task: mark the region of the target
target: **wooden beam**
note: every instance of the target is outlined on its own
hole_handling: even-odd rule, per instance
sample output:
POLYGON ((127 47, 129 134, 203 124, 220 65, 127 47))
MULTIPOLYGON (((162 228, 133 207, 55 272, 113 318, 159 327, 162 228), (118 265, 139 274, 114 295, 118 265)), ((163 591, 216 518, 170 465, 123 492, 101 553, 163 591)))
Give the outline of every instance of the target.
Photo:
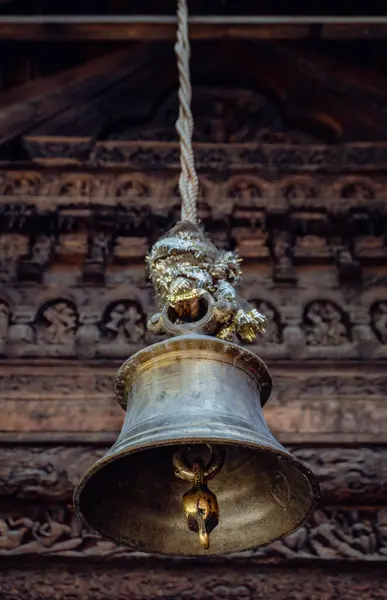
MULTIPOLYGON (((124 415, 112 400, 100 395, 99 397, 89 396, 81 399, 77 397, 67 399, 53 398, 46 402, 38 398, 28 399, 6 399, 1 401, 0 406, 5 421, 0 434, 0 443, 24 442, 57 442, 62 441, 80 443, 97 442, 114 443, 123 424, 124 415)), ((339 398, 324 400, 319 398, 315 400, 291 401, 285 406, 268 405, 265 414, 269 428, 283 444, 359 444, 387 444, 387 409, 385 399, 377 399, 357 400, 353 398, 343 401, 339 398)))
MULTIPOLYGON (((223 47, 200 45, 195 50, 192 63, 192 78, 194 82, 216 80, 216 86, 221 81, 233 80, 248 87, 269 92, 280 102, 288 124, 296 129, 309 130, 317 136, 334 141, 382 140, 387 127, 387 117, 379 107, 384 105, 387 94, 383 87, 383 75, 376 95, 367 83, 363 90, 362 83, 349 86, 344 91, 340 85, 340 72, 346 69, 339 64, 336 68, 337 76, 332 75, 316 55, 304 60, 302 50, 268 45, 230 43, 223 47)), ((111 121, 122 119, 134 123, 141 119, 145 124, 162 98, 178 85, 172 46, 153 45, 153 50, 159 54, 158 59, 149 60, 145 68, 111 86, 102 93, 93 97, 86 95, 65 110, 58 111, 51 119, 46 119, 30 126, 24 137, 27 150, 34 159, 45 165, 86 164, 92 155, 94 166, 126 166, 144 169, 144 164, 136 163, 139 156, 142 162, 144 154, 133 149, 133 142, 107 140, 100 134, 111 121), (164 77, 158 77, 161 68, 164 77)), ((313 150, 311 145, 304 145, 304 150, 315 158, 313 169, 321 168, 321 159, 315 156, 333 155, 326 161, 338 168, 343 162, 343 149, 335 145, 313 150)), ((304 169, 309 160, 294 156, 300 151, 293 147, 284 153, 290 156, 283 161, 283 168, 304 169)), ((195 150, 198 169, 202 163, 201 155, 209 157, 208 144, 202 151, 198 146, 195 150)), ((175 158, 174 168, 178 167, 178 154, 164 147, 167 159, 175 158)), ((369 169, 375 156, 385 160, 384 155, 375 152, 367 157, 366 168, 369 169)), ((230 147, 227 143, 221 153, 230 154, 230 147)), ((364 167, 364 162, 354 165, 357 170, 364 167)), ((158 164, 166 164, 163 156, 158 164)), ((269 156, 265 163, 272 164, 269 156)), ((258 153, 265 152, 262 145, 258 153)), ((0 143, 1 139, 1 119, 0 115, 0 143)), ((6 131, 9 124, 5 121, 6 131)))
POLYGON ((32 127, 81 102, 86 102, 109 86, 113 85, 143 66, 156 55, 156 49, 151 49, 146 45, 141 44, 124 51, 118 52, 86 63, 82 65, 50 77, 33 81, 0 96, 0 145, 11 140, 32 127))
POLYGON ((370 64, 365 67, 352 60, 334 57, 314 51, 309 47, 307 48, 292 44, 277 44, 275 51, 279 61, 284 61, 284 64, 292 68, 314 87, 329 91, 336 97, 347 103, 349 110, 353 106, 373 120, 380 120, 385 122, 385 113, 384 108, 387 97, 387 82, 384 68, 376 64, 370 64))
MULTIPOLYGON (((39 505, 30 502, 17 502, 15 498, 3 501, 0 506, 0 521, 2 528, 0 548, 0 561, 13 560, 14 564, 25 565, 26 558, 46 560, 54 557, 63 563, 69 556, 73 565, 83 565, 91 560, 108 561, 110 568, 118 567, 125 563, 130 570, 139 554, 135 551, 115 544, 92 533, 85 523, 81 524, 74 514, 71 498, 65 503, 46 503, 43 498, 39 505)), ((297 533, 260 548, 230 555, 228 559, 232 558, 234 565, 240 567, 250 556, 258 569, 268 564, 289 566, 296 561, 323 564, 335 562, 338 567, 342 561, 355 560, 387 565, 387 538, 384 533, 385 511, 381 508, 359 506, 350 508, 345 506, 319 509, 297 533)), ((215 568, 219 563, 219 558, 206 557, 205 561, 215 568)), ((167 557, 162 561, 167 569, 171 566, 167 557)), ((31 492, 33 483, 29 480, 26 488, 31 492)), ((219 527, 228 527, 222 520, 219 527)), ((46 478, 54 475, 48 471, 46 478)), ((217 599, 226 597, 214 595, 217 599)))
MULTIPOLYGON (((115 23, 109 24, 101 23, 65 24, 56 27, 43 24, 24 24, 0 23, 0 39, 7 40, 30 41, 63 41, 86 40, 124 40, 135 41, 139 40, 156 41, 173 41, 176 36, 176 25, 174 21, 167 23, 156 23, 138 22, 134 19, 132 23, 115 23)), ((243 25, 237 26, 210 24, 205 25, 194 23, 190 26, 190 39, 195 40, 240 39, 304 39, 309 37, 310 26, 261 25, 243 25)))
POLYGON ((64 111, 55 115, 53 119, 33 127, 26 138, 30 141, 47 136, 47 140, 54 141, 54 138, 61 138, 65 144, 67 138, 72 138, 76 131, 76 137, 82 142, 97 138, 102 129, 112 118, 116 121, 130 117, 132 121, 146 120, 154 105, 155 99, 162 97, 166 90, 177 87, 177 75, 176 66, 172 50, 168 52, 166 48, 158 49, 154 48, 153 57, 140 70, 132 67, 130 60, 127 65, 128 75, 117 81, 110 87, 93 97, 85 97, 64 111), (159 77, 160 69, 163 69, 163 76, 159 77))
MULTIPOLYGON (((198 40, 235 39, 244 40, 256 40, 275 39, 280 40, 303 39, 387 39, 387 17, 278 17, 250 15, 248 16, 214 16, 210 17, 196 16, 190 18, 190 38, 198 40)), ((173 41, 176 37, 176 18, 172 16, 150 15, 127 16, 123 15, 114 17, 106 15, 102 16, 55 17, 51 16, 17 17, 0 17, 0 40, 37 41, 110 40, 153 41, 173 41)))
MULTIPOLYGON (((62 442, 87 443, 102 442, 109 444, 114 442, 122 426, 125 414, 109 392, 116 369, 111 365, 91 364, 87 366, 69 361, 49 363, 45 360, 24 365, 20 368, 7 362, 0 365, 1 382, 3 387, 0 397, 0 413, 2 417, 0 428, 0 443, 26 442, 31 443, 62 442), (11 367, 13 375, 11 390, 7 386, 11 367), (50 382, 46 373, 50 367, 50 382)), ((384 394, 373 386, 376 373, 385 372, 385 365, 341 364, 339 373, 336 368, 325 368, 323 376, 314 379, 318 373, 318 366, 309 365, 308 369, 297 368, 294 363, 273 364, 271 374, 275 385, 272 396, 264 410, 269 427, 283 444, 328 444, 332 445, 375 444, 382 445, 387 444, 387 407, 384 394), (328 379, 335 379, 334 387, 327 395, 326 386, 328 379), (360 384, 356 379, 361 374, 365 380, 360 384)))
MULTIPOLYGON (((276 44, 265 45, 257 49, 255 44, 242 45, 234 43, 227 45, 227 53, 223 52, 223 62, 229 73, 237 74, 256 89, 269 91, 281 105, 286 116, 287 122, 297 129, 315 131, 318 137, 320 130, 330 135, 333 141, 383 140, 387 126, 387 116, 381 111, 371 110, 371 103, 365 93, 361 94, 361 83, 359 83, 359 97, 344 94, 340 88, 339 81, 323 81, 317 58, 312 68, 302 70, 297 59, 297 50, 276 44)), ((219 62, 219 69, 223 68, 219 62)))
MULTIPOLYGON (((258 566, 256 561, 250 558, 236 563, 227 558, 209 562, 165 560, 159 561, 134 555, 130 565, 126 562, 119 567, 106 563, 89 561, 74 565, 71 560, 71 545, 69 545, 68 564, 48 561, 40 565, 21 556, 19 566, 2 561, 3 567, 0 573, 0 587, 4 600, 50 600, 54 598, 70 598, 74 600, 94 600, 99 597, 108 600, 148 600, 153 597, 162 600, 178 600, 182 598, 189 600, 202 600, 230 598, 251 600, 257 598, 308 600, 312 598, 350 600, 387 600, 387 582, 385 565, 374 565, 364 562, 361 569, 356 561, 351 568, 348 564, 331 566, 294 565, 290 568, 271 566, 258 566)), ((35 535, 47 535, 45 530, 35 535)))
MULTIPOLYGON (((108 449, 108 445, 88 445, 51 446, 39 445, 0 447, 0 495, 2 500, 9 499, 22 501, 50 503, 55 502, 71 502, 74 488, 84 473, 91 465, 102 457, 108 449)), ((315 473, 321 485, 323 506, 384 506, 387 502, 387 447, 365 447, 357 448, 333 447, 298 447, 290 448, 291 452, 306 464, 315 473)))

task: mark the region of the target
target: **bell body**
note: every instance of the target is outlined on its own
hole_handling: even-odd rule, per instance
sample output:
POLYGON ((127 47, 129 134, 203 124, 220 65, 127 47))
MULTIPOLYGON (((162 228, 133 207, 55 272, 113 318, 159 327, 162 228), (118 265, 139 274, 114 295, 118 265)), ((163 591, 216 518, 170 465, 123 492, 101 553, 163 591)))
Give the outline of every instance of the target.
POLYGON ((107 454, 88 471, 75 491, 75 506, 85 520, 105 538, 140 551, 168 555, 193 556, 237 552, 260 546, 292 532, 304 523, 314 511, 319 494, 318 486, 311 472, 276 440, 269 430, 262 414, 262 406, 270 396, 271 382, 267 367, 251 352, 235 344, 206 336, 186 335, 167 340, 140 351, 122 366, 116 377, 116 398, 126 410, 125 422, 117 441, 107 454), (188 463, 200 454, 204 460, 209 460, 207 444, 222 446, 225 456, 223 468, 211 482, 211 489, 216 495, 220 509, 220 522, 211 535, 211 547, 209 551, 200 547, 194 534, 189 531, 182 507, 182 498, 190 485, 176 477, 173 468, 173 454, 182 448, 188 463))

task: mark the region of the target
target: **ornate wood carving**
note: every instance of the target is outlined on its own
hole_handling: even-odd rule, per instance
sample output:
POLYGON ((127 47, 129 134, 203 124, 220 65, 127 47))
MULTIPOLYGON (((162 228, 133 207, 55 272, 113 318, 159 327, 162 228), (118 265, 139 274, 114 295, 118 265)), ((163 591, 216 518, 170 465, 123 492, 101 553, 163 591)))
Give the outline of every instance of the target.
MULTIPOLYGON (((146 329, 146 320, 155 309, 153 295, 143 269, 130 272, 123 270, 105 274, 105 279, 110 285, 105 287, 80 287, 75 284, 67 288, 59 287, 60 273, 56 285, 4 288, 0 289, 1 311, 1 354, 8 357, 69 357, 90 358, 113 357, 121 360, 155 339, 146 329), (115 289, 111 290, 111 283, 117 284, 115 289)), ((262 276, 260 286, 255 285, 256 276, 247 272, 240 290, 241 296, 266 310, 270 323, 267 337, 263 336, 252 348, 265 358, 278 359, 306 359, 331 358, 373 360, 387 357, 386 335, 387 325, 385 310, 387 295, 382 284, 351 294, 336 286, 334 280, 324 289, 323 285, 329 282, 321 276, 321 289, 306 286, 310 275, 300 276, 298 289, 275 289, 270 278, 262 276)))
MULTIPOLYGON (((43 172, 3 172, 1 206, 0 277, 5 285, 2 290, 1 351, 6 356, 74 356, 87 357, 108 356, 125 357, 140 344, 149 342, 144 326, 145 318, 154 310, 152 294, 147 284, 143 267, 128 270, 127 262, 143 264, 144 256, 156 231, 161 231, 173 223, 177 198, 173 196, 176 179, 157 175, 131 174, 117 179, 105 173, 97 183, 91 174, 66 174, 60 177, 43 172), (18 285, 10 291, 9 284, 39 283, 35 289, 18 285), (69 285, 65 289, 61 284, 64 272, 69 285)), ((270 332, 257 349, 266 358, 361 358, 366 360, 386 357, 384 308, 387 274, 383 266, 386 260, 385 232, 385 182, 382 177, 372 182, 364 178, 325 178, 318 182, 293 176, 272 182, 267 179, 239 175, 225 182, 206 177, 201 215, 215 241, 224 247, 236 246, 245 261, 245 277, 241 292, 248 300, 264 306, 270 320, 270 332), (319 277, 313 279, 306 267, 319 265, 319 277), (260 286, 252 270, 253 264, 259 269, 260 286), (355 291, 361 275, 362 291, 355 291), (227 214, 233 215, 228 225, 225 220, 227 214)))
MULTIPOLYGON (((356 560, 363 559, 387 562, 387 510, 380 510, 375 512, 357 510, 337 511, 319 510, 308 524, 289 537, 254 551, 243 553, 243 557, 254 557, 260 562, 281 562, 300 558, 312 560, 356 560)), ((97 534, 82 526, 71 506, 29 506, 23 510, 19 508, 4 510, 0 510, 0 556, 31 555, 66 557, 74 559, 84 559, 88 557, 98 557, 106 559, 129 559, 134 556, 131 551, 100 538, 97 534)))
MULTIPOLYGON (((242 168, 247 165, 278 170, 335 170, 383 167, 381 159, 385 152, 382 132, 386 125, 386 117, 376 104, 382 104, 385 92, 382 82, 373 87, 350 81, 344 86, 340 82, 347 79, 344 66, 333 63, 338 76, 325 72, 328 59, 298 48, 296 58, 293 49, 274 45, 260 48, 226 44, 221 49, 212 46, 212 52, 200 47, 193 53, 192 74, 196 84, 193 97, 197 128, 196 137, 198 143, 195 152, 199 168, 231 168, 230 143, 235 145, 231 152, 237 153, 237 164, 242 168), (236 82, 247 82, 254 91, 240 89, 235 91, 236 82), (200 83, 211 79, 215 87, 203 89, 200 83), (358 140, 380 142, 379 146, 357 144, 358 140), (273 100, 269 101, 255 90, 266 90, 273 100), (349 146, 338 144, 345 141, 356 142, 349 146), (300 131, 307 122, 310 131, 300 131)), ((170 86, 175 86, 175 66, 164 57, 158 63, 156 72, 151 63, 141 72, 141 80, 135 72, 132 78, 113 85, 103 94, 98 95, 72 110, 59 113, 50 120, 29 130, 25 140, 25 146, 33 160, 50 165, 61 163, 84 165, 88 164, 94 167, 121 166, 132 168, 178 167, 179 160, 173 123, 176 118, 175 94, 160 106, 160 98, 171 97, 170 86), (128 94, 137 98, 131 109, 123 100, 128 94), (145 87, 147 94, 141 113, 139 108, 145 87), (134 123, 141 117, 141 127, 128 127, 128 123, 134 123), (109 114, 105 122, 101 122, 101 115, 109 114), (156 77, 162 67, 163 78, 156 77)), ((356 65, 360 83, 363 71, 356 65)))
MULTIPOLYGON (((323 144, 295 145, 290 147, 286 144, 232 144, 194 144, 195 157, 197 168, 202 171, 232 170, 245 169, 251 171, 273 170, 279 172, 314 173, 356 171, 374 171, 383 170, 387 155, 387 145, 381 141, 379 144, 365 144, 360 147, 355 144, 344 144, 329 146, 323 144)), ((96 142, 89 140, 46 140, 30 137, 25 140, 28 151, 35 162, 44 166, 75 165, 85 168, 114 168, 119 167, 147 171, 155 168, 175 170, 179 169, 179 150, 177 142, 130 142, 118 141, 96 142)))
MULTIPOLYGON (((54 447, 39 445, 25 447, 11 446, 0 448, 0 497, 3 501, 11 499, 21 501, 47 504, 57 502, 71 502, 73 490, 83 473, 96 461, 104 455, 108 446, 94 447, 89 444, 84 446, 65 446, 59 445, 54 447)), ((322 505, 327 506, 343 505, 362 506, 381 506, 387 502, 387 449, 383 447, 345 448, 303 447, 297 446, 288 448, 293 454, 308 465, 318 477, 322 490, 322 505)))
MULTIPOLYGON (((1 221, 0 274, 3 281, 44 281, 46 274, 54 264, 67 269, 74 263, 81 269, 85 282, 103 283, 110 268, 134 262, 143 264, 146 252, 156 234, 172 226, 178 217, 178 199, 175 175, 134 173, 116 177, 112 174, 68 173, 60 175, 44 172, 2 171, 0 175, 0 211, 1 221)), ((295 284, 301 267, 313 264, 333 268, 342 285, 358 285, 367 274, 364 269, 386 263, 387 253, 384 235, 386 223, 386 179, 380 175, 372 181, 365 177, 323 177, 317 183, 314 178, 291 175, 274 180, 250 175, 214 176, 208 173, 202 180, 203 197, 199 207, 199 215, 216 242, 223 247, 235 246, 246 263, 271 265, 274 280, 279 283, 295 284)))
MULTIPOLYGON (((291 173, 273 177, 265 170, 259 170, 260 174, 244 173, 229 174, 224 164, 224 171, 215 174, 208 171, 201 174, 202 201, 199 206, 203 209, 203 202, 208 203, 211 211, 219 211, 214 215, 246 219, 251 214, 285 212, 291 209, 295 225, 305 220, 313 225, 315 235, 323 229, 327 215, 338 218, 351 209, 356 209, 351 221, 351 228, 358 231, 367 230, 367 224, 375 218, 375 210, 385 213, 387 178, 380 172, 371 176, 366 174, 358 175, 328 173, 321 176, 291 173), (313 221, 308 209, 318 211, 313 221)), ((85 204, 84 209, 103 206, 117 207, 116 215, 125 214, 125 209, 143 211, 147 209, 153 214, 166 216, 180 201, 177 188, 178 174, 152 169, 151 173, 133 170, 125 175, 117 175, 107 170, 94 173, 86 170, 78 172, 36 169, 28 170, 0 170, 0 195, 2 208, 8 224, 3 230, 20 229, 26 218, 31 218, 37 211, 50 212, 69 205, 75 217, 79 204, 85 204)), ((230 144, 229 149, 231 154, 236 145, 230 144)), ((243 169, 247 169, 249 165, 243 164, 243 169)), ((129 212, 132 219, 136 213, 129 212)))
POLYGON ((332 567, 319 568, 310 566, 306 569, 294 566, 290 568, 266 567, 257 568, 255 561, 246 561, 231 569, 229 561, 216 564, 169 564, 154 562, 144 564, 137 558, 130 569, 126 563, 120 568, 98 564, 87 566, 33 566, 23 569, 12 566, 0 573, 0 584, 4 597, 8 600, 22 600, 28 595, 29 600, 51 600, 54 594, 64 600, 113 600, 117 598, 124 600, 147 600, 156 596, 163 600, 201 600, 230 598, 252 600, 258 598, 275 598, 279 600, 308 600, 312 598, 350 600, 360 597, 369 600, 384 600, 387 596, 387 582, 385 576, 385 566, 364 566, 362 570, 332 567))

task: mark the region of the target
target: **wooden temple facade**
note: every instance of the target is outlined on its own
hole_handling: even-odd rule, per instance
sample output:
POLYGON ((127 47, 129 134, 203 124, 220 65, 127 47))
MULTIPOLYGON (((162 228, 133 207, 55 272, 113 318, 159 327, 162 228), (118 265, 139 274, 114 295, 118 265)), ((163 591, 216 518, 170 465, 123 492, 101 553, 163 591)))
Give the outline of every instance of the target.
POLYGON ((274 393, 264 412, 274 435, 312 468, 322 484, 322 505, 308 525, 292 536, 251 553, 206 561, 157 559, 114 546, 83 526, 74 514, 71 494, 82 473, 115 441, 124 417, 112 394, 113 375, 124 359, 153 341, 144 324, 154 309, 154 297, 145 272, 144 259, 149 246, 179 218, 180 200, 178 195, 179 153, 174 126, 177 115, 177 77, 172 41, 137 40, 115 39, 75 39, 69 29, 42 28, 37 39, 17 25, 0 25, 1 55, 0 132, 0 598, 6 600, 232 600, 387 600, 387 79, 385 41, 293 39, 252 40, 251 30, 246 39, 194 39, 192 51, 193 105, 196 123, 195 150, 202 191, 198 214, 217 245, 237 249, 245 263, 241 293, 270 318, 267 335, 251 348, 267 362, 273 377, 274 393))

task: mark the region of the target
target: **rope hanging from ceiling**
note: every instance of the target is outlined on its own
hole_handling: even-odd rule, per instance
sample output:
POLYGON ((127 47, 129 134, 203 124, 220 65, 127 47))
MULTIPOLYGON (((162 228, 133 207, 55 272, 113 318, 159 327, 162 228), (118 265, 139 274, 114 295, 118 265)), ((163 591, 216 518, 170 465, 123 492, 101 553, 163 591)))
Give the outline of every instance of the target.
POLYGON ((179 182, 179 188, 182 201, 182 211, 181 216, 182 220, 197 223, 197 205, 199 194, 199 181, 195 166, 195 162, 192 141, 194 126, 191 108, 192 90, 190 78, 190 47, 188 27, 188 13, 187 0, 178 0, 177 16, 178 20, 177 39, 175 46, 179 78, 179 116, 176 124, 176 128, 180 141, 180 150, 181 172, 179 182))

